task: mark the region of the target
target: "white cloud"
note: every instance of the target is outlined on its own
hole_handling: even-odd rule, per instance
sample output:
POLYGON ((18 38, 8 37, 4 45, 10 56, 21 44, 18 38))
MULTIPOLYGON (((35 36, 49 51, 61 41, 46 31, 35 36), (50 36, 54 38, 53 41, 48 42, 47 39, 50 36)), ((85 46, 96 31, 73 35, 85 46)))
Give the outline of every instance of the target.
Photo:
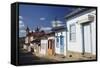
POLYGON ((24 24, 20 24, 19 27, 20 28, 24 27, 23 28, 25 27, 24 24))
POLYGON ((63 22, 58 20, 56 21, 52 21, 52 25, 53 27, 64 26, 63 22))
POLYGON ((19 19, 23 19, 23 17, 21 16, 19 16, 19 19))
POLYGON ((34 32, 35 32, 35 30, 31 30, 34 32))
POLYGON ((47 31, 51 30, 51 27, 42 27, 41 30, 47 31))
POLYGON ((55 23, 60 24, 64 22, 58 20, 56 21, 52 21, 52 23, 55 23))
POLYGON ((22 21, 23 17, 21 16, 19 16, 19 37, 24 37, 26 34, 25 26, 23 20, 22 21))
POLYGON ((20 19, 19 24, 23 24, 23 20, 22 22, 20 19))
POLYGON ((41 17, 40 20, 45 20, 45 18, 43 17, 41 17))
POLYGON ((19 20, 19 28, 24 28, 25 26, 23 21, 21 20, 19 20))
POLYGON ((27 31, 23 30, 19 30, 20 33, 25 33, 27 31))
POLYGON ((26 35, 26 31, 23 29, 19 29, 19 37, 24 37, 26 35))

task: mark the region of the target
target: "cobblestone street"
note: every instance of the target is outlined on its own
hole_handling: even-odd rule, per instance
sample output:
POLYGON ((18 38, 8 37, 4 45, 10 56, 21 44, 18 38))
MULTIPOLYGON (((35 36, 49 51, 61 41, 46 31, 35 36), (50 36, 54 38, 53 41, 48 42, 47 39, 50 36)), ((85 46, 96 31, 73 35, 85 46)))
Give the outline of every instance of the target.
POLYGON ((95 55, 92 55, 87 53, 83 55, 81 53, 73 52, 67 52, 67 56, 63 57, 65 56, 59 55, 57 55, 53 56, 55 55, 50 56, 46 55, 47 56, 43 56, 39 54, 36 55, 42 58, 44 57, 44 58, 48 59, 52 59, 58 61, 75 61, 88 60, 95 60, 96 59, 95 55))
POLYGON ((23 65, 24 64, 29 64, 42 63, 46 63, 55 62, 68 61, 75 61, 88 60, 95 60, 96 59, 95 55, 93 55, 86 53, 83 55, 80 53, 68 51, 66 55, 67 56, 57 55, 50 55, 52 56, 48 55, 42 55, 38 53, 36 53, 28 52, 24 50, 20 50, 19 53, 19 64, 23 65))
POLYGON ((83 55, 80 53, 68 51, 66 56, 58 55, 50 55, 52 56, 48 55, 42 55, 38 53, 36 53, 28 52, 24 50, 20 50, 19 53, 19 64, 23 65, 24 64, 34 64, 39 63, 37 64, 42 63, 46 63, 55 62, 68 61, 75 61, 88 60, 95 60, 96 59, 95 55, 93 55, 86 53, 83 55))
POLYGON ((30 53, 20 53, 19 56, 19 64, 23 65, 24 64, 30 64, 41 63, 45 63, 56 62, 56 60, 48 58, 37 56, 34 54, 33 55, 30 51, 30 53))

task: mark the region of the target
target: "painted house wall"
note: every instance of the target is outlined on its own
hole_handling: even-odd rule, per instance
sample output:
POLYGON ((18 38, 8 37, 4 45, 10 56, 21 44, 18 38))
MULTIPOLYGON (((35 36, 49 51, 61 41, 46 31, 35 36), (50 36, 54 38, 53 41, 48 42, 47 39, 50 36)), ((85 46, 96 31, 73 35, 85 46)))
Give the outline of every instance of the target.
POLYGON ((57 54, 61 54, 65 55, 66 57, 66 44, 67 46, 66 41, 66 31, 62 31, 62 35, 64 36, 64 52, 62 53, 61 52, 60 39, 61 32, 56 32, 55 35, 55 53, 57 54), (58 33, 59 40, 58 44, 57 41, 56 37, 58 33))
POLYGON ((30 41, 33 41, 34 39, 32 35, 30 38, 30 41))
POLYGON ((29 43, 28 39, 30 38, 28 37, 25 38, 25 43, 29 43))
POLYGON ((48 43, 48 40, 46 39, 42 39, 41 41, 40 54, 45 55, 46 55, 48 43))
POLYGON ((29 41, 33 41, 34 39, 34 37, 32 36, 26 36, 25 41, 25 43, 29 43, 29 41))
POLYGON ((47 38, 49 39, 47 40, 51 39, 55 39, 55 37, 53 36, 51 36, 47 38))
POLYGON ((28 46, 24 44, 23 45, 23 49, 29 50, 28 51, 29 53, 31 51, 31 47, 33 47, 33 44, 29 42, 32 41, 33 41, 33 36, 28 37, 28 35, 25 39, 25 43, 28 44, 26 43, 30 43, 30 46, 28 46))
MULTIPOLYGON (((96 17, 95 15, 94 20, 91 25, 92 27, 92 49, 93 47, 92 52, 94 54, 96 54, 96 17)), ((96 14, 96 11, 91 12, 94 14, 96 14)))
MULTIPOLYGON (((89 14, 93 14, 95 16, 96 12, 95 10, 93 11, 91 11, 83 13, 79 16, 78 17, 74 17, 74 18, 69 20, 66 22, 68 31, 67 33, 68 39, 67 37, 68 46, 68 50, 78 52, 82 52, 82 31, 81 33, 82 29, 82 27, 79 23, 78 25, 77 22, 85 17, 89 14), (71 41, 70 38, 70 26, 71 24, 75 24, 76 28, 76 40, 75 41, 71 41)), ((96 17, 94 20, 94 21, 91 22, 92 31, 91 29, 92 33, 92 43, 91 41, 92 45, 92 54, 96 54, 96 40, 95 42, 96 38, 96 17)))

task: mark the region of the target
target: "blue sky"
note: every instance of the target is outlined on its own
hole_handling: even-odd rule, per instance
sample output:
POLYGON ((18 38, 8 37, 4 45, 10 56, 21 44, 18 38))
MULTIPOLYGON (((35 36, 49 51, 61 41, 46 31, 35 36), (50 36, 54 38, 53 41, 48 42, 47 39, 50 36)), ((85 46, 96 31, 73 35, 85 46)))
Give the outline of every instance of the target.
POLYGON ((43 6, 37 5, 21 5, 20 3, 19 8, 20 23, 21 23, 23 27, 28 26, 31 30, 35 30, 33 29, 37 26, 44 27, 52 27, 52 22, 55 18, 56 16, 57 18, 57 19, 63 23, 63 24, 67 23, 65 22, 65 18, 64 17, 75 9, 76 8, 66 7, 62 7, 58 6, 60 7, 54 6, 45 6, 41 5, 43 6))

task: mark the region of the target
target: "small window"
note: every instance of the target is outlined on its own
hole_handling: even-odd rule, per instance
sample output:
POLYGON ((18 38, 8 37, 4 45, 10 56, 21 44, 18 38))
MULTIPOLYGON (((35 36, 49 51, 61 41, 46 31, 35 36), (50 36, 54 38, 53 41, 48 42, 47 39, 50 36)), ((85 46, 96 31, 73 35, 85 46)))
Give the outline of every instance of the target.
POLYGON ((70 27, 70 41, 76 41, 76 28, 75 24, 71 24, 70 27))

